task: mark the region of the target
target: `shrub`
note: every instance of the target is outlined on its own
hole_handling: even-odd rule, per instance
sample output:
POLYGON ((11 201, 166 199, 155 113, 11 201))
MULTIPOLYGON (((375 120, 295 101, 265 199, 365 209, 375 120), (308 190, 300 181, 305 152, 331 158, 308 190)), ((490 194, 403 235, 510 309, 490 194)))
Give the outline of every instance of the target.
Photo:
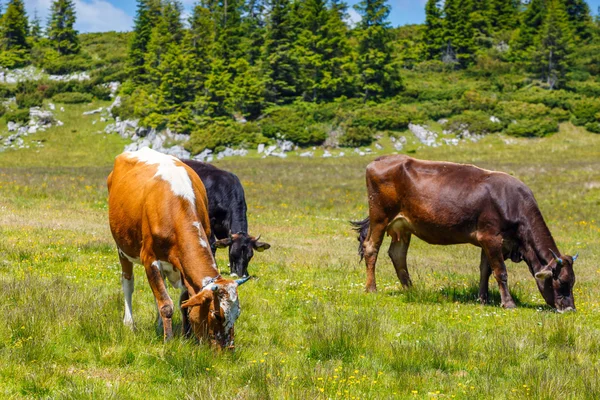
POLYGON ((29 112, 29 110, 25 109, 19 109, 12 111, 8 111, 5 115, 5 120, 8 122, 15 122, 28 123, 30 119, 29 112))
POLYGON ((246 148, 255 148, 258 144, 267 142, 266 138, 261 135, 259 127, 253 123, 240 124, 228 121, 216 121, 206 126, 196 129, 191 135, 189 141, 185 144, 185 148, 193 154, 199 153, 206 149, 211 149, 217 152, 224 150, 228 146, 238 146, 246 148))
POLYGON ((459 100, 448 100, 450 101, 429 102, 417 104, 416 107, 423 119, 437 120, 443 118, 448 118, 454 115, 459 114, 463 112, 465 108, 463 102, 459 100))
POLYGON ((28 109, 32 107, 38 107, 42 106, 44 97, 41 92, 36 91, 31 93, 16 93, 16 103, 19 108, 28 109))
POLYGON ((591 132, 596 133, 600 133, 600 122, 594 122, 590 123, 587 123, 585 126, 586 129, 591 132))
POLYGON ((92 68, 92 61, 90 57, 86 57, 83 52, 82 54, 70 56, 61 56, 61 57, 44 60, 42 66, 48 74, 59 75, 64 75, 76 72, 88 70, 92 68))
POLYGON ((414 106, 412 109, 407 107, 400 108, 398 107, 394 107, 392 103, 384 104, 365 108, 356 112, 353 117, 351 122, 351 126, 356 127, 366 127, 377 130, 403 130, 407 129, 408 125, 411 121, 411 115, 419 114, 417 110, 414 106))
POLYGON ((489 114, 479 111, 465 111, 465 112, 449 119, 448 125, 451 130, 456 131, 467 129, 473 133, 482 134, 496 132, 500 131, 504 128, 504 124, 501 122, 492 122, 489 114))
POLYGON ((468 90, 463 93, 463 95, 461 99, 463 103, 465 108, 472 110, 487 110, 492 109, 495 105, 497 101, 497 97, 495 94, 482 92, 475 90, 468 90))
POLYGON ((314 125, 314 121, 311 116, 300 112, 290 107, 276 109, 270 111, 266 117, 260 121, 260 125, 263 135, 270 138, 283 138, 301 146, 315 145, 319 145, 323 143, 327 136, 325 131, 319 127, 314 125))
POLYGON ((7 109, 5 105, 0 103, 0 117, 2 117, 7 111, 7 109))
POLYGON ((533 120, 549 114, 551 110, 543 104, 535 104, 518 101, 507 101, 498 103, 496 110, 498 112, 500 119, 515 120, 526 119, 533 120))
POLYGON ((53 100, 58 103, 77 104, 84 103, 88 103, 92 101, 93 97, 90 93, 69 92, 66 93, 60 93, 52 97, 53 100))
POLYGON ((340 146, 347 147, 354 147, 367 146, 371 144, 374 140, 374 130, 366 126, 355 126, 346 128, 344 134, 340 137, 339 142, 340 146))
POLYGON ((597 122, 596 114, 600 112, 600 100, 596 99, 585 98, 580 100, 574 100, 570 102, 570 108, 572 115, 573 113, 572 122, 576 125, 583 126, 589 123, 597 122))
POLYGON ((0 85, 0 98, 9 98, 14 96, 15 94, 15 90, 10 87, 4 85, 0 85))
POLYGON ((506 130, 507 134, 520 137, 543 137, 558 131, 559 127, 558 122, 551 118, 540 118, 542 119, 526 120, 522 120, 515 124, 511 123, 506 130))
POLYGON ((29 64, 30 58, 27 50, 15 49, 6 51, 4 50, 0 51, 0 66, 6 68, 10 69, 19 68, 23 67, 29 64))

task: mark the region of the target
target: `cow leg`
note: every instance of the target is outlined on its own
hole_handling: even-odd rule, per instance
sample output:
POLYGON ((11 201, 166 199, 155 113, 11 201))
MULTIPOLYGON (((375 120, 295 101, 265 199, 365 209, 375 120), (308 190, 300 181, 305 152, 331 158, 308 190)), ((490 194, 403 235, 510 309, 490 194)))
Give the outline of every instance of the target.
POLYGON ((174 307, 172 300, 169 296, 160 270, 158 265, 159 261, 155 260, 150 263, 144 263, 148 280, 156 300, 159 311, 163 324, 164 340, 167 341, 173 338, 172 325, 172 318, 174 307))
POLYGON ((485 252, 495 278, 498 283, 501 296, 501 303, 504 308, 515 308, 516 305, 509 292, 508 287, 508 276, 503 256, 501 238, 495 237, 491 241, 482 243, 482 246, 485 252))
POLYGON ((487 304, 489 299, 489 279, 491 275, 491 267, 484 250, 482 249, 481 253, 480 270, 479 301, 483 304, 487 304))
POLYGON ((369 233, 363 244, 363 248, 366 267, 366 273, 367 277, 366 284, 366 292, 377 292, 375 274, 375 267, 379 250, 383 240, 387 224, 383 222, 378 223, 371 223, 369 229, 369 233))
POLYGON ((407 267, 407 254, 410 243, 411 235, 410 233, 400 235, 397 241, 392 240, 388 253, 392 261, 396 271, 396 273, 403 287, 407 288, 413 285, 412 284, 407 267))
POLYGON ((186 309, 182 309, 181 304, 189 299, 189 293, 186 288, 183 288, 180 297, 179 303, 182 316, 182 335, 185 337, 190 338, 192 334, 190 321, 189 323, 188 310, 186 309))
POLYGON ((134 291, 134 286, 133 263, 126 258, 119 254, 119 259, 121 264, 122 270, 121 280, 122 288, 124 296, 124 316, 123 321, 124 325, 129 326, 132 330, 135 329, 135 326, 132 315, 132 295, 134 291))

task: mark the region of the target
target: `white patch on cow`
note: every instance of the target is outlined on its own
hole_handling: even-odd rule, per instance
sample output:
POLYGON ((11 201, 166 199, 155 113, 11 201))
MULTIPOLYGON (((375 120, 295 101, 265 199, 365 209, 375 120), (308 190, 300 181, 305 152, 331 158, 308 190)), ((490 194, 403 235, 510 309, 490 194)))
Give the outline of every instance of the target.
POLYGON ((174 194, 188 200, 191 204, 195 204, 195 195, 190 178, 185 167, 176 165, 177 158, 153 150, 147 147, 145 147, 140 150, 127 153, 128 157, 133 158, 150 165, 158 165, 158 169, 154 176, 163 179, 169 183, 174 194))
POLYGON ((233 327, 241 312, 239 301, 237 293, 237 283, 231 283, 227 285, 226 284, 225 289, 229 295, 227 299, 220 299, 220 305, 224 315, 224 326, 225 332, 229 332, 229 330, 233 327))
POLYGON ((172 264, 164 261, 158 261, 158 267, 163 277, 166 276, 173 287, 177 289, 182 289, 184 286, 181 278, 181 274, 178 270, 174 268, 172 264))
POLYGON ((199 233, 199 242, 202 247, 207 248, 208 248, 207 242, 203 239, 202 235, 202 231, 200 223, 196 221, 191 224, 198 229, 199 233))
POLYGON ((133 263, 137 264, 142 265, 139 257, 135 258, 130 256, 125 253, 122 249, 118 248, 118 251, 120 255, 128 260, 133 263))
POLYGON ((128 280, 122 276, 121 279, 122 284, 122 288, 124 296, 125 309, 123 322, 125 325, 134 328, 134 323, 132 315, 132 295, 134 291, 134 280, 133 276, 128 280))

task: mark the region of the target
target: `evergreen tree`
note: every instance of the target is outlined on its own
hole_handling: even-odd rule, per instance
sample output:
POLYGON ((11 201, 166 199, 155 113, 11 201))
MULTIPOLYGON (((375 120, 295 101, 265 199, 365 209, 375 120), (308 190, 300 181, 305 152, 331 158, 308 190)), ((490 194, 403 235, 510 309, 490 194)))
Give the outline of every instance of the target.
POLYGON ((454 54, 457 60, 462 67, 466 67, 473 62, 474 54, 476 49, 474 39, 474 31, 471 23, 469 11, 473 10, 473 3, 469 0, 446 0, 444 7, 445 21, 445 32, 444 39, 448 46, 454 54))
POLYGON ((428 0, 425 7, 426 18, 425 23, 426 28, 423 39, 424 42, 423 55, 426 60, 437 60, 441 59, 442 51, 444 47, 442 10, 439 6, 439 0, 428 0))
POLYGON ((5 14, 2 17, 1 48, 4 50, 16 50, 27 49, 29 46, 27 42, 27 39, 29 28, 23 0, 10 0, 7 6, 5 14))
POLYGON ((363 96, 364 101, 374 98, 393 96, 403 89, 403 85, 398 70, 392 59, 392 49, 390 43, 390 35, 388 19, 390 9, 385 0, 362 0, 355 7, 362 18, 358 26, 356 34, 359 42, 357 65, 360 76, 359 86, 363 96))
POLYGON ((170 28, 172 28, 171 21, 163 15, 160 15, 155 26, 153 27, 145 56, 144 70, 146 75, 145 81, 156 87, 160 84, 161 76, 159 67, 162 61, 163 56, 169 48, 170 44, 174 42, 170 28))
POLYGON ((80 48, 78 33, 74 28, 76 18, 75 7, 72 0, 55 0, 52 4, 50 9, 51 13, 48 24, 47 31, 48 38, 52 44, 61 55, 75 54, 79 52, 80 48))
POLYGON ((513 30, 518 24, 518 20, 520 1, 518 0, 489 0, 489 5, 488 12, 489 20, 494 31, 513 30))
POLYGON ((522 16, 518 35, 513 46, 513 54, 518 60, 523 60, 530 58, 530 54, 535 45, 535 39, 538 35, 543 23, 546 9, 546 0, 531 0, 522 16))
POLYGON ((247 59, 251 66, 259 65, 258 64, 261 58, 261 50, 264 44, 264 40, 266 24, 264 16, 266 11, 266 7, 265 0, 248 0, 245 10, 245 17, 242 22, 243 40, 242 48, 244 53, 247 55, 247 59))
POLYGON ((571 64, 572 44, 572 34, 566 10, 561 0, 548 0, 546 13, 538 40, 538 48, 532 60, 532 67, 535 72, 539 73, 541 79, 545 80, 551 89, 558 88, 564 81, 569 68, 571 64))
POLYGON ((194 91, 201 94, 204 90, 204 83, 210 70, 211 59, 215 38, 215 32, 214 21, 208 8, 199 4, 194 7, 193 12, 188 22, 190 27, 186 32, 184 43, 184 52, 187 53, 190 64, 191 83, 194 91))
POLYGON ((168 33, 169 37, 168 39, 170 43, 175 43, 179 44, 183 37, 183 23, 181 18, 183 7, 179 0, 166 0, 163 5, 161 13, 167 28, 168 33))
POLYGON ((127 64, 130 78, 136 83, 141 83, 145 81, 146 77, 146 72, 144 68, 145 62, 145 56, 150 40, 153 27, 158 20, 161 14, 161 8, 159 0, 138 0, 137 11, 136 17, 134 23, 134 29, 131 41, 129 47, 127 64))
POLYGON ((30 35, 32 39, 34 42, 38 42, 42 37, 42 33, 41 22, 39 18, 36 10, 34 13, 34 17, 32 21, 31 20, 30 31, 30 35))
POLYGON ((283 103, 290 100, 297 92, 297 63, 292 53, 293 37, 293 22, 291 16, 291 8, 289 0, 270 0, 269 5, 269 10, 263 57, 263 71, 266 89, 266 100, 273 103, 283 103))
POLYGON ((568 16, 569 22, 577 40, 588 41, 592 38, 591 26, 592 20, 590 13, 590 8, 585 0, 562 0, 568 16))

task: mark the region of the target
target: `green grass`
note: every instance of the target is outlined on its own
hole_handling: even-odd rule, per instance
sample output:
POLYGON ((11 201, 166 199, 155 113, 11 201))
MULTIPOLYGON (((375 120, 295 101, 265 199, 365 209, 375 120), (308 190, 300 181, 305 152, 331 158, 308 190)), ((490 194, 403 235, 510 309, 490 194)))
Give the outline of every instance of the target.
MULTIPOLYGON (((90 125, 97 116, 82 117, 81 112, 104 104, 69 106, 59 116, 66 124, 27 139, 44 139, 45 148, 0 152, 0 316, 0 398, 236 398, 240 399, 387 398, 600 398, 600 338, 599 265, 600 225, 600 137, 565 124, 553 137, 533 140, 516 139, 508 145, 501 136, 490 136, 478 143, 432 149, 412 143, 407 147, 416 157, 474 163, 482 167, 506 171, 525 181, 533 190, 561 251, 582 254, 575 266, 577 314, 559 315, 547 309, 525 264, 508 263, 510 288, 520 307, 509 311, 500 308, 496 283, 491 281, 493 305, 476 304, 479 250, 471 246, 433 247, 414 238, 409 254, 409 267, 415 288, 402 290, 387 256, 387 241, 383 245, 377 272, 379 293, 364 294, 364 265, 358 263, 356 238, 346 221, 365 217, 367 209, 364 168, 376 155, 335 159, 259 159, 257 155, 218 162, 219 166, 237 173, 246 189, 251 233, 263 235, 273 248, 254 257, 249 271, 258 278, 240 288, 242 313, 236 325, 236 352, 219 353, 179 337, 165 345, 154 324, 155 313, 152 295, 141 267, 135 267, 136 283, 133 308, 138 330, 134 333, 121 324, 123 310, 118 259, 108 227, 105 180, 113 160, 125 143, 119 136, 98 134, 103 124, 90 125)), ((225 253, 218 253, 218 264, 227 271, 225 253)))

